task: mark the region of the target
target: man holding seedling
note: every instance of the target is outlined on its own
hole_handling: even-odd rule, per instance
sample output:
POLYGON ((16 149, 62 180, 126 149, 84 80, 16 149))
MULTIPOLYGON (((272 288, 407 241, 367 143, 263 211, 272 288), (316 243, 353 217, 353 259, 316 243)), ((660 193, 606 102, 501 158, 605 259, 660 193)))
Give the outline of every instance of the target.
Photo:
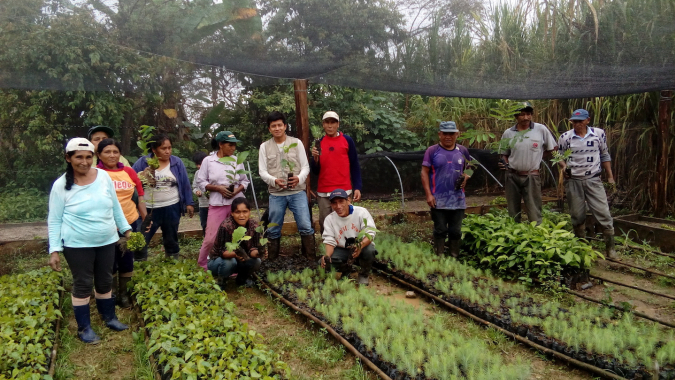
POLYGON ((342 189, 337 189, 329 194, 330 205, 333 212, 326 217, 322 235, 325 248, 325 255, 319 260, 319 264, 329 272, 332 265, 336 265, 343 278, 347 278, 351 270, 351 265, 356 259, 361 268, 358 277, 358 284, 367 286, 369 282, 368 277, 377 252, 373 243, 377 231, 372 216, 365 208, 351 205, 348 193, 342 189))
POLYGON ((277 110, 267 116, 268 131, 272 134, 272 138, 261 144, 259 151, 259 176, 268 184, 269 198, 269 222, 276 224, 267 230, 269 245, 268 259, 273 260, 278 257, 280 249, 281 228, 287 208, 293 213, 302 242, 302 253, 307 259, 316 260, 315 248, 314 231, 311 224, 310 211, 305 190, 310 169, 302 140, 286 135, 287 125, 285 116, 277 110))
POLYGON ((588 126, 590 119, 588 111, 584 109, 576 109, 569 120, 572 122, 573 128, 560 136, 558 143, 560 151, 570 150, 571 154, 567 161, 559 161, 566 180, 565 186, 571 219, 575 235, 579 238, 585 238, 586 204, 603 229, 603 236, 606 247, 606 256, 610 258, 617 258, 616 252, 614 248, 614 237, 613 221, 610 212, 606 194, 601 178, 602 168, 604 168, 607 175, 607 180, 611 188, 616 187, 611 167, 611 159, 608 149, 607 139, 604 130, 588 126))
POLYGON ((515 117, 517 122, 514 126, 506 130, 503 134, 499 152, 501 155, 500 166, 503 170, 507 170, 505 185, 507 205, 509 214, 517 222, 521 222, 521 200, 525 203, 526 213, 530 222, 534 221, 539 225, 542 220, 542 206, 541 183, 539 169, 544 153, 549 154, 557 148, 556 141, 546 126, 532 121, 533 107, 529 102, 524 102, 515 117))
POLYGON ((438 135, 440 143, 430 147, 426 150, 422 164, 421 179, 426 195, 426 200, 431 209, 431 216, 434 223, 434 247, 436 254, 440 256, 444 254, 446 236, 449 238, 450 254, 454 257, 458 257, 461 237, 461 225, 466 207, 464 189, 469 176, 464 171, 470 161, 470 156, 467 148, 456 143, 459 136, 459 131, 454 121, 442 121, 440 125, 438 135))
POLYGON ((329 196, 335 189, 346 189, 348 194, 353 194, 353 201, 357 203, 361 198, 362 183, 359 163, 355 144, 352 138, 338 131, 339 125, 339 117, 336 112, 328 111, 322 116, 322 124, 326 135, 319 140, 320 150, 315 147, 312 148, 312 157, 310 161, 310 166, 312 173, 318 176, 318 189, 319 223, 323 234, 325 218, 332 212, 329 196))

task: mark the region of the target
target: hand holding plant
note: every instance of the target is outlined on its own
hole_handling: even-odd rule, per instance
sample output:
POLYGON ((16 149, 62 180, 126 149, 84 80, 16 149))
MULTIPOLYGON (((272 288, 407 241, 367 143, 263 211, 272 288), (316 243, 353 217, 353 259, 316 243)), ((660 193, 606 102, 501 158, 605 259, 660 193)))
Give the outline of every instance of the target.
POLYGON ((238 261, 242 261, 250 259, 250 258, 245 251, 240 245, 241 242, 246 241, 251 239, 251 236, 246 236, 246 228, 242 227, 237 227, 239 228, 235 229, 232 235, 232 242, 227 242, 226 247, 227 251, 233 252, 235 255, 238 261))

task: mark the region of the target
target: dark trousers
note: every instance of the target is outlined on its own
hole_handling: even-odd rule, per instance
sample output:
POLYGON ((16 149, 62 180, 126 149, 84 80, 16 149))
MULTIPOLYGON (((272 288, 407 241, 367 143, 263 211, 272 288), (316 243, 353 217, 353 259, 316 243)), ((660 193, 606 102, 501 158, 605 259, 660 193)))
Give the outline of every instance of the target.
POLYGON ((76 298, 87 298, 91 296, 91 289, 93 284, 97 293, 101 294, 110 292, 112 288, 112 273, 115 256, 115 243, 103 246, 86 248, 74 248, 64 247, 64 255, 72 274, 73 278, 72 296, 76 298))
POLYGON ((199 210, 200 223, 203 231, 204 237, 205 235, 205 231, 207 223, 209 207, 200 207, 199 210))
POLYGON ((465 213, 464 209, 451 210, 431 208, 431 216, 434 223, 434 229, 433 233, 435 238, 446 238, 446 235, 451 240, 461 240, 461 226, 465 213))
MULTIPOLYGON (((116 245, 115 250, 115 259, 113 267, 113 274, 118 273, 128 273, 133 272, 134 268, 134 260, 135 254, 130 251, 121 251, 118 245, 116 245)), ((129 225, 132 227, 132 232, 138 232, 140 229, 142 220, 139 216, 139 219, 129 225)), ((143 256, 147 257, 147 244, 144 248, 145 254, 143 256)))
MULTIPOLYGON (((373 243, 371 243, 363 249, 355 261, 355 264, 361 267, 360 273, 366 275, 370 273, 375 258, 378 253, 373 243)), ((339 247, 335 247, 331 258, 331 262, 326 264, 325 270, 330 271, 332 266, 335 266, 337 271, 344 274, 347 269, 345 265, 351 253, 351 250, 339 247)), ((321 264, 321 258, 318 263, 321 264)))
POLYGON ((178 231, 181 214, 180 202, 173 205, 159 208, 152 209, 152 226, 149 232, 145 234, 146 242, 148 244, 158 229, 161 227, 162 231, 162 238, 166 256, 177 257, 180 251, 180 248, 178 242, 178 231))

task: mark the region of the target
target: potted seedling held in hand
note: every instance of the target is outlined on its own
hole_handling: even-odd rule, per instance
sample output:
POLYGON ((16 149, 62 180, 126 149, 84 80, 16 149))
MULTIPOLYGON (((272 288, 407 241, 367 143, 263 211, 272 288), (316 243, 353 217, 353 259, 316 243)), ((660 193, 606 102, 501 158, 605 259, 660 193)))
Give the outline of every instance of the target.
POLYGON ((246 236, 246 228, 242 227, 237 227, 239 228, 235 229, 232 235, 232 242, 226 242, 226 249, 229 251, 234 252, 238 259, 242 259, 244 261, 249 260, 250 258, 240 243, 251 239, 251 236, 246 236))
POLYGON ((234 192, 234 190, 239 184, 238 175, 245 175, 251 172, 243 169, 237 170, 237 167, 245 162, 250 152, 244 151, 239 154, 236 159, 230 156, 222 157, 218 161, 227 165, 226 172, 226 178, 229 180, 230 184, 228 188, 229 192, 234 192))
POLYGON ((560 168, 564 162, 565 167, 564 171, 559 169, 558 180, 557 195, 559 204, 559 208, 562 209, 562 202, 564 194, 564 187, 563 178, 564 176, 571 177, 571 169, 568 164, 572 152, 571 149, 567 149, 565 152, 561 153, 557 150, 553 152, 553 156, 551 160, 552 164, 557 164, 560 168))
MULTIPOLYGON (((145 159, 148 167, 137 175, 144 186, 152 188, 156 186, 155 172, 160 166, 159 161, 157 157, 149 157, 145 159)), ((139 133, 141 137, 137 142, 138 147, 142 150, 144 156, 148 156, 151 150, 151 145, 154 141, 152 139, 155 128, 154 126, 142 125, 139 130, 139 133)), ((146 216, 141 225, 141 232, 146 232, 150 226, 152 218, 153 209, 149 208, 146 216)), ((154 192, 152 192, 150 202, 150 204, 154 204, 154 192)))
POLYGON ((364 224, 364 228, 359 232, 356 238, 347 238, 345 242, 345 248, 349 249, 350 253, 347 261, 347 265, 351 267, 356 259, 354 256, 359 249, 360 249, 360 245, 364 238, 364 237, 368 236, 368 240, 374 241, 374 237, 368 233, 372 232, 376 233, 380 231, 375 228, 368 225, 367 220, 365 217, 363 220, 364 224))
POLYGON ((322 127, 317 125, 312 125, 310 128, 312 136, 314 137, 314 146, 317 150, 318 151, 318 155, 321 155, 321 150, 320 139, 323 137, 324 131, 322 127))
MULTIPOLYGON (((293 143, 283 147, 283 157, 281 161, 282 168, 284 168, 287 173, 287 184, 289 179, 294 176, 293 170, 295 169, 295 164, 288 159, 288 155, 291 149, 297 147, 298 143, 293 143)), ((293 188, 289 184, 288 189, 293 188)))
POLYGON ((260 234, 261 238, 259 240, 259 245, 258 249, 260 254, 262 254, 261 258, 267 259, 267 251, 266 246, 269 240, 269 239, 265 237, 266 230, 270 228, 271 227, 275 227, 279 225, 276 223, 269 223, 266 228, 262 224, 257 227, 256 227, 255 231, 260 234))

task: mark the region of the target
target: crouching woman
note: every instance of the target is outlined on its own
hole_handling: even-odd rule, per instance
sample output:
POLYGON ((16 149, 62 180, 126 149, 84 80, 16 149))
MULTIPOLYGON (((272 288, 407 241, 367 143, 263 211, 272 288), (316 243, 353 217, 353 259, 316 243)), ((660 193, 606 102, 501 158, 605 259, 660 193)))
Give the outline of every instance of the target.
POLYGON ((112 296, 112 274, 115 255, 115 244, 119 240, 118 231, 128 238, 131 228, 119 203, 113 183, 109 175, 103 170, 92 167, 94 147, 87 139, 75 138, 67 142, 65 158, 67 162, 66 173, 55 181, 50 192, 48 222, 50 259, 49 264, 56 271, 61 271, 59 252, 63 252, 73 277, 73 284, 71 297, 74 312, 78 327, 78 336, 84 343, 97 343, 101 340, 91 328, 89 303, 92 285, 94 285, 97 308, 107 327, 117 331, 125 330, 129 327, 118 320, 115 313, 115 300, 112 296))
POLYGON ((228 277, 237 272, 236 286, 251 285, 252 281, 248 278, 261 266, 261 256, 259 248, 261 235, 256 231, 257 223, 250 218, 251 212, 251 206, 246 198, 235 198, 232 202, 231 213, 221 224, 218 230, 215 242, 210 252, 207 267, 218 281, 218 285, 223 288, 228 277), (246 228, 245 236, 250 236, 249 240, 240 240, 239 249, 233 251, 227 249, 226 243, 232 243, 234 231, 240 227, 246 228))

